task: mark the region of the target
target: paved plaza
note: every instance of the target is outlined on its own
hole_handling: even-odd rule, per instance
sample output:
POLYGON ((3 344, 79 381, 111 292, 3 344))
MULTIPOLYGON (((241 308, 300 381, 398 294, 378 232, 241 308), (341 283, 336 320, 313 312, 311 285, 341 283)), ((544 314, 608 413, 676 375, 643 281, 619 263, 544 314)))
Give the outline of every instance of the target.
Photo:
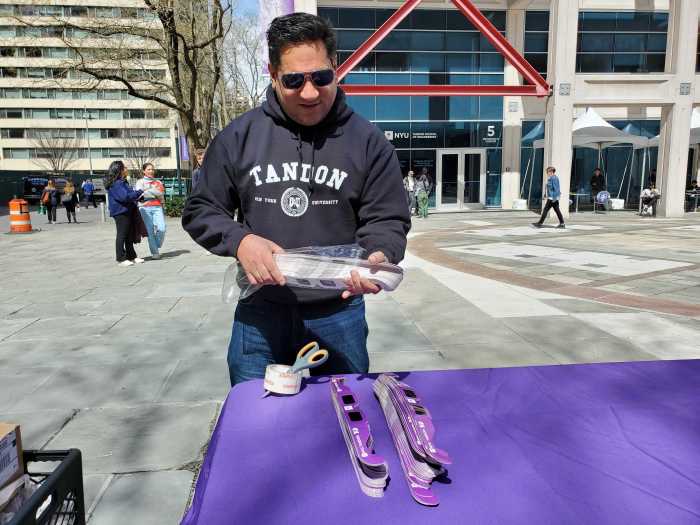
MULTIPOLYGON (((0 235, 0 420, 21 423, 25 448, 61 449, 75 447, 82 450, 87 510, 90 525, 177 523, 185 509, 196 473, 229 385, 225 357, 234 309, 220 300, 223 272, 232 261, 210 255, 192 242, 175 219, 169 219, 163 259, 125 268, 114 264, 114 222, 101 222, 95 210, 81 210, 78 224, 68 224, 61 209, 58 224, 49 226, 45 218, 31 214, 37 233, 24 236, 0 235)), ((683 219, 643 218, 627 212, 573 214, 565 230, 529 227, 536 217, 532 212, 495 212, 435 214, 424 220, 416 219, 410 237, 404 284, 395 292, 367 298, 371 371, 472 368, 643 360, 700 358, 700 213, 686 215, 683 219)), ((10 230, 6 210, 0 218, 0 232, 10 230)), ((145 240, 136 250, 143 257, 147 251, 145 240)))

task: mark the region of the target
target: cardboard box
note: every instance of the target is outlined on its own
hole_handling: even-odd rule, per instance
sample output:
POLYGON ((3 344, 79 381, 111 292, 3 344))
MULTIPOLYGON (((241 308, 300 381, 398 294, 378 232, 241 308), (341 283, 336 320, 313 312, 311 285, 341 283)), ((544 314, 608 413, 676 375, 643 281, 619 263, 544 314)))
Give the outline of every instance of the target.
POLYGON ((20 428, 18 424, 0 423, 0 489, 22 476, 24 472, 23 456, 21 442, 20 428))

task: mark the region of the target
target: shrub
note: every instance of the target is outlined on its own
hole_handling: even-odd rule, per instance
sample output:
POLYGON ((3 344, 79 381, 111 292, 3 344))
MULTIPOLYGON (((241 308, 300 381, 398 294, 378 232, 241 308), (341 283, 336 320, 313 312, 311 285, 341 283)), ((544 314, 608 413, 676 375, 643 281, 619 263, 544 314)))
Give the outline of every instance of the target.
POLYGON ((186 198, 179 196, 174 196, 166 199, 164 209, 165 215, 169 217, 180 217, 184 209, 186 198))

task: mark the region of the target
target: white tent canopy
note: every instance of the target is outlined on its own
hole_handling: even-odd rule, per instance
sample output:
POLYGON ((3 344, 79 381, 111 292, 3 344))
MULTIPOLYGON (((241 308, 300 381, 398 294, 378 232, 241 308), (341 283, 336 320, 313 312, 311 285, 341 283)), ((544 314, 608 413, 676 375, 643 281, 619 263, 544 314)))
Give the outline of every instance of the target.
POLYGON ((690 143, 694 145, 695 144, 700 144, 700 108, 695 108, 693 111, 691 120, 690 143))
MULTIPOLYGON (((700 144, 700 108, 694 108, 691 118, 690 141, 690 145, 692 146, 700 144)), ((658 134, 657 136, 650 138, 646 145, 635 145, 635 148, 652 147, 658 147, 660 142, 660 138, 658 134)))
MULTIPOLYGON (((640 147, 645 147, 649 139, 627 133, 616 128, 600 117, 594 109, 588 108, 585 113, 575 120, 572 127, 572 143, 573 147, 586 147, 594 149, 602 149, 619 144, 631 144, 640 147)), ((541 139, 533 142, 533 148, 544 148, 544 140, 541 139)))

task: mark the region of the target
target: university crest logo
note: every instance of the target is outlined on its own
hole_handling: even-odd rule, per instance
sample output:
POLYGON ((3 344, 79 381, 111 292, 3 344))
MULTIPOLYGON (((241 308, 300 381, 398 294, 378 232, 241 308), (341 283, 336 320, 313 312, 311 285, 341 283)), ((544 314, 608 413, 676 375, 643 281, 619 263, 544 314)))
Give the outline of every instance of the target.
POLYGON ((298 217, 303 215, 307 211, 309 203, 306 193, 300 189, 295 187, 291 187, 284 191, 281 198, 281 206, 284 213, 291 217, 298 217))

